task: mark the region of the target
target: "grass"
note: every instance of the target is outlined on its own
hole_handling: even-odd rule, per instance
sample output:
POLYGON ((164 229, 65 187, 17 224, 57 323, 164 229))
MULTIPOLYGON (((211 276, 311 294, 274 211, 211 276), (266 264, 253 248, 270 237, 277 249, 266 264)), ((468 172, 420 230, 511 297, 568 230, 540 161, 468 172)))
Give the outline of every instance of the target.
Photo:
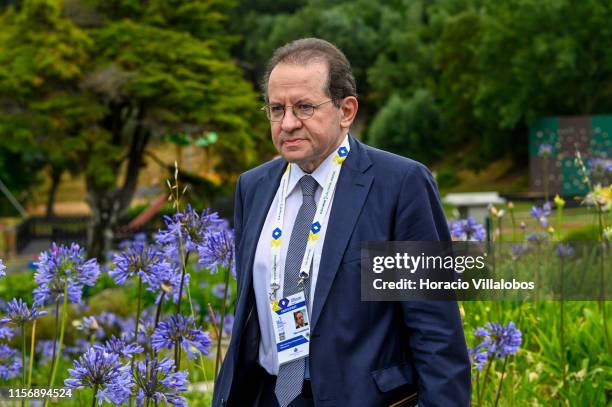
MULTIPOLYGON (((461 306, 467 343, 471 347, 476 346, 472 329, 491 321, 506 323, 513 320, 522 332, 523 343, 519 352, 510 358, 502 386, 499 406, 603 406, 608 405, 612 383, 612 355, 607 351, 603 330, 603 315, 595 301, 576 301, 564 303, 566 314, 565 345, 562 353, 560 339, 559 310, 560 302, 486 302, 463 302, 461 306), (563 369, 565 369, 567 384, 563 385, 563 369), (564 367, 563 351, 567 361, 564 367)), ((497 360, 493 369, 493 379, 486 389, 483 406, 494 406, 496 389, 501 376, 501 361, 497 360)), ((606 303, 607 316, 612 312, 612 304, 606 303)), ((475 390, 472 404, 477 406, 475 390)), ((478 376, 474 369, 474 380, 478 376)))

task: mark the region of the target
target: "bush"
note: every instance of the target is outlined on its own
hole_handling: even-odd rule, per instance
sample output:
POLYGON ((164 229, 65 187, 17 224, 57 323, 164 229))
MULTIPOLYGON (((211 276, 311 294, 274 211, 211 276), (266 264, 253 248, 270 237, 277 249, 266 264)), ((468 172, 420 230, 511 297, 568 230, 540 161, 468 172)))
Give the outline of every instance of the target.
POLYGON ((398 95, 393 95, 375 117, 373 121, 367 138, 374 146, 408 157, 424 162, 428 162, 441 156, 443 151, 442 128, 441 116, 433 98, 429 91, 422 89, 415 92, 411 98, 406 99, 398 95))
POLYGON ((460 182, 454 169, 447 168, 443 168, 436 172, 436 181, 440 189, 450 188, 458 184, 460 182))
POLYGON ((568 232, 563 239, 565 241, 595 241, 599 240, 599 228, 595 225, 589 225, 568 232))

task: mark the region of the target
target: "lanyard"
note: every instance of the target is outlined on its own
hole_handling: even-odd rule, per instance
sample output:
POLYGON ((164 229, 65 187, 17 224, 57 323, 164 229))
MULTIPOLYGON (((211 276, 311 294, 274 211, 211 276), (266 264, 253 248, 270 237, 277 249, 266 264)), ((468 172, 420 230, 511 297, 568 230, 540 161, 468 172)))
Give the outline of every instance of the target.
MULTIPOLYGON (((324 185, 322 194, 318 202, 314 218, 309 233, 307 245, 301 265, 299 275, 300 279, 298 284, 303 285, 304 281, 309 277, 310 269, 314 255, 317 242, 322 228, 323 218, 330 209, 332 202, 332 198, 339 176, 342 165, 348 155, 350 148, 347 136, 343 143, 337 150, 334 156, 331 170, 329 172, 324 185)), ((270 301, 275 300, 280 286, 280 257, 283 229, 283 225, 291 166, 289 163, 281 179, 279 190, 279 199, 275 216, 273 220, 274 224, 272 231, 270 253, 271 251, 271 262, 270 301)))

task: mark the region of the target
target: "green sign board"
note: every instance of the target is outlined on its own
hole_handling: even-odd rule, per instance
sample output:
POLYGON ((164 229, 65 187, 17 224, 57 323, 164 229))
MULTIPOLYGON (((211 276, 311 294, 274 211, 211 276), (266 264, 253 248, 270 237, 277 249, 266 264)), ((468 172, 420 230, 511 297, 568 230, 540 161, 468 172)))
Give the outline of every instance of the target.
POLYGON ((546 117, 538 120, 529 127, 530 189, 535 192, 544 192, 547 179, 549 193, 570 196, 584 195, 587 191, 587 186, 583 181, 575 161, 578 151, 591 175, 592 182, 607 185, 612 182, 612 173, 609 169, 612 164, 612 115, 600 116, 576 116, 546 117))

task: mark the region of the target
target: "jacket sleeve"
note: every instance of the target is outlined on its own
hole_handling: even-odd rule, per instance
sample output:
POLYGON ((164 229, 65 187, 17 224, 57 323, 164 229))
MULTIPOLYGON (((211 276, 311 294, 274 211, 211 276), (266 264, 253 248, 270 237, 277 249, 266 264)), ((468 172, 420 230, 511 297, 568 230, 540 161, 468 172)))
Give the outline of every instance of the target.
MULTIPOLYGON (((409 334, 409 350, 418 375, 419 407, 448 406, 470 406, 471 388, 470 365, 459 310, 456 301, 407 301, 402 303, 403 318, 409 334)), ((397 208, 395 240, 428 241, 450 241, 450 235, 435 183, 431 174, 424 166, 418 163, 404 178, 397 208)))

